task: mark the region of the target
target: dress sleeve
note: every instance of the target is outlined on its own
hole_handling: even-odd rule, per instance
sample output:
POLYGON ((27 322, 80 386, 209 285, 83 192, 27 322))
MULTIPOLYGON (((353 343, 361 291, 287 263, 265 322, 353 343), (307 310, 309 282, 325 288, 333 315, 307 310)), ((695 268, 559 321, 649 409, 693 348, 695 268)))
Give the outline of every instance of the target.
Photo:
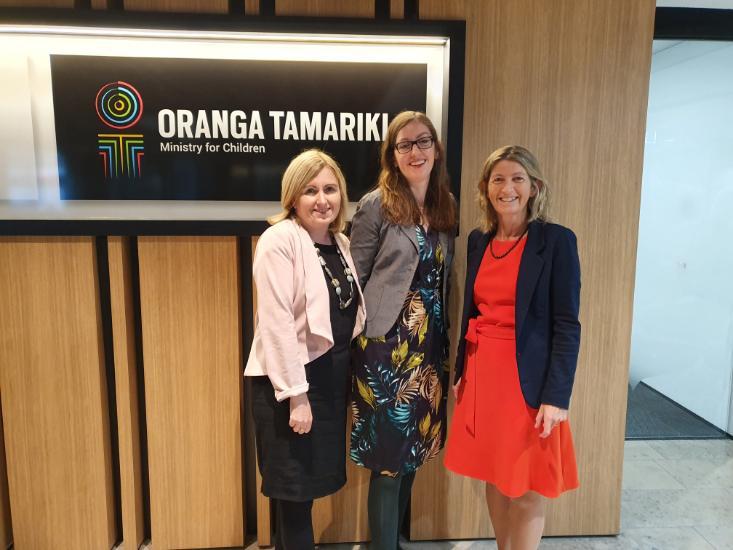
POLYGON ((298 355, 299 345, 294 317, 295 288, 294 281, 294 257, 292 245, 285 240, 275 236, 268 236, 266 231, 258 244, 253 265, 253 273, 257 291, 257 326, 266 358, 266 372, 275 390, 275 396, 278 401, 307 392, 309 387, 304 366, 298 355))
POLYGON ((579 320, 580 294, 580 267, 575 234, 570 230, 564 227, 554 250, 550 286, 550 293, 553 333, 551 347, 550 365, 541 398, 542 403, 567 409, 569 405, 579 352, 581 326, 579 320))

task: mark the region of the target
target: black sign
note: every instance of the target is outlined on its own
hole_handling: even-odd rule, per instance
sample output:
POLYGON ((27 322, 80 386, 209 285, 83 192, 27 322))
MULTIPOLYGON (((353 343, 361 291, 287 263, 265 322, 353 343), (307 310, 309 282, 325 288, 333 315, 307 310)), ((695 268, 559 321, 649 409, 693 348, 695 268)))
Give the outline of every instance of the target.
POLYGON ((307 148, 318 147, 333 155, 341 164, 349 186, 350 200, 356 200, 374 185, 379 167, 379 149, 388 121, 402 109, 426 110, 427 65, 407 64, 137 58, 51 55, 51 66, 61 199, 114 200, 125 199, 182 200, 279 201, 281 175, 292 157, 307 148))

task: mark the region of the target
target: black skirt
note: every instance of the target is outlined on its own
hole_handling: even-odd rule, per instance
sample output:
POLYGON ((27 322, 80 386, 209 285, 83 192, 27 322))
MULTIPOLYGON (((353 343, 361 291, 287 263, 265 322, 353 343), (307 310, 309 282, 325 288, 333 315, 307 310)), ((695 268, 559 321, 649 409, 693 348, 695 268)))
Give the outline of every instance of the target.
MULTIPOLYGON (((262 493, 268 497, 293 501, 305 501, 329 495, 340 489, 346 483, 346 410, 348 405, 351 373, 350 364, 350 343, 356 316, 358 297, 354 297, 349 307, 341 311, 334 289, 329 282, 331 324, 335 345, 325 354, 305 366, 309 389, 307 394, 313 417, 312 429, 308 434, 296 434, 289 425, 290 408, 288 398, 278 403, 274 396, 274 390, 267 376, 251 377, 251 393, 259 468, 262 476, 262 493)), ((349 297, 349 285, 343 275, 343 269, 334 246, 318 245, 332 272, 341 282, 342 293, 349 297)))

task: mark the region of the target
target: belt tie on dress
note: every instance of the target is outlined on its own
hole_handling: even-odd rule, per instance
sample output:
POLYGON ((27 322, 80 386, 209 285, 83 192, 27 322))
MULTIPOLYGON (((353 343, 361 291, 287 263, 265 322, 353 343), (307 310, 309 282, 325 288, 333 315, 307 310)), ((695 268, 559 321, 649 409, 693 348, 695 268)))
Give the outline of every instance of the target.
MULTIPOLYGON (((468 343, 473 345, 467 348, 467 357, 464 374, 470 373, 471 379, 468 385, 472 387, 463 389, 463 397, 466 401, 465 409, 466 413, 465 417, 466 427, 471 434, 475 436, 478 369, 476 357, 479 337, 506 340, 515 339, 514 325, 498 325, 480 316, 470 319, 465 337, 468 343)), ((484 368, 489 367, 484 364, 484 368)))

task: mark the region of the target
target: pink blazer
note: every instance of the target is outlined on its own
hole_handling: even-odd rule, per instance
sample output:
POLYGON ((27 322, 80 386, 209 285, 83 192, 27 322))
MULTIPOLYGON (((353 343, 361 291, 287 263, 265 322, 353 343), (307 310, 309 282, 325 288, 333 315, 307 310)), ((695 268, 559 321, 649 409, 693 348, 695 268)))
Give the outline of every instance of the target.
MULTIPOLYGON (((253 264, 253 273, 257 291, 257 311, 253 341, 244 376, 268 375, 278 401, 307 392, 309 387, 306 377, 304 366, 328 351, 333 345, 328 287, 312 241, 307 231, 292 219, 286 219, 268 228, 259 238, 253 264)), ((365 320, 364 300, 357 280, 355 284, 359 303, 352 339, 362 332, 365 320)), ((335 239, 352 272, 356 273, 349 249, 348 239, 341 233, 335 235, 335 239)))

